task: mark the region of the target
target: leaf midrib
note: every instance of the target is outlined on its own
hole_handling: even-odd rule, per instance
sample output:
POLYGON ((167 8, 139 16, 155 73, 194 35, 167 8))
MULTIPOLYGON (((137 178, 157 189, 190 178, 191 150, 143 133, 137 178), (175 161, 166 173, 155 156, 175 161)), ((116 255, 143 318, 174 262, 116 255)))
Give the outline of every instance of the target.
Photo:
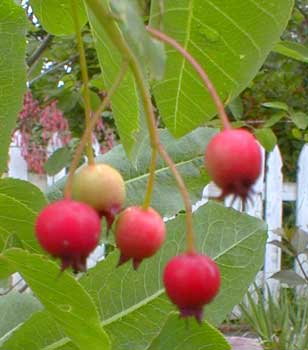
MULTIPOLYGON (((202 159, 204 157, 202 156, 196 156, 198 157, 191 158, 182 162, 175 163, 176 167, 180 167, 193 162, 193 161, 202 159)), ((147 172, 143 174, 127 180, 125 180, 125 183, 128 184, 149 176, 149 172, 147 172)), ((169 171, 169 167, 167 166, 163 167, 160 167, 162 168, 156 170, 154 174, 158 174, 165 171, 169 171)))
MULTIPOLYGON (((185 58, 182 58, 182 62, 180 71, 178 87, 175 103, 174 122, 174 131, 176 134, 177 126, 177 117, 179 105, 179 96, 181 92, 182 88, 182 83, 184 71, 185 66, 186 62, 185 58)), ((190 39, 191 30, 191 26, 193 15, 193 6, 194 0, 191 0, 189 5, 188 12, 188 20, 187 29, 188 27, 186 38, 183 47, 187 50, 190 39)))

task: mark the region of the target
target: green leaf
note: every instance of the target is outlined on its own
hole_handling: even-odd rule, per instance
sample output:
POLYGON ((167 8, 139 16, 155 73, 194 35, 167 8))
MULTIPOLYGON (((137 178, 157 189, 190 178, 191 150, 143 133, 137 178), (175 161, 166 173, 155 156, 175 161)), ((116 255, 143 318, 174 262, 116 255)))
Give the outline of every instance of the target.
POLYGON ((281 110, 288 112, 289 109, 287 104, 283 102, 279 101, 272 101, 270 102, 262 103, 262 106, 272 109, 276 109, 281 110))
POLYGON ((47 203, 46 199, 44 195, 40 190, 40 189, 31 183, 27 181, 17 179, 9 178, 5 178, 0 180, 0 194, 4 194, 8 196, 12 197, 33 210, 39 212, 47 203))
POLYGON ((283 55, 290 58, 306 63, 308 63, 308 47, 307 47, 302 44, 296 42, 286 41, 281 41, 274 46, 274 51, 283 55))
POLYGON ((172 314, 169 318, 160 334, 147 349, 152 350, 179 349, 184 350, 201 349, 206 348, 218 350, 228 350, 232 348, 220 332, 208 323, 204 321, 201 326, 194 322, 189 324, 188 328, 184 321, 179 319, 178 315, 172 314))
POLYGON ((286 114, 284 111, 281 111, 274 114, 268 119, 266 121, 262 127, 269 128, 273 126, 277 123, 283 118, 287 115, 286 114))
POLYGON ((263 129, 258 129, 254 131, 255 136, 262 146, 269 152, 273 150, 277 143, 277 138, 273 131, 269 128, 261 128, 263 129))
POLYGON ((298 128, 303 130, 307 128, 308 124, 308 115, 303 112, 299 111, 295 112, 290 113, 290 117, 294 123, 298 128))
POLYGON ((48 159, 46 163, 44 164, 44 168, 48 175, 51 176, 55 175, 67 166, 68 166, 71 161, 72 157, 71 151, 69 147, 63 147, 58 149, 48 158, 48 159))
POLYGON ((282 270, 272 275, 270 278, 273 278, 278 280, 282 283, 288 284, 289 286, 294 287, 301 285, 306 285, 307 283, 307 281, 299 275, 293 270, 282 270))
POLYGON ((143 19, 140 15, 136 0, 113 0, 111 3, 111 9, 114 11, 115 15, 122 19, 119 23, 121 29, 126 40, 129 44, 136 54, 142 67, 148 67, 152 77, 156 79, 160 79, 163 77, 166 57, 165 58, 164 46, 159 42, 151 38, 145 28, 143 19))
POLYGON ((0 297, 0 312, 1 316, 0 321, 0 338, 1 338, 14 328, 25 321, 34 313, 42 309, 41 305, 36 298, 35 298, 30 294, 26 293, 22 294, 16 292, 12 292, 7 295, 0 297))
MULTIPOLYGON (((293 5, 293 0, 253 1, 203 0, 165 0, 163 18, 164 32, 173 37, 188 51, 195 57, 206 70, 223 101, 230 101, 240 93, 254 77, 284 30, 290 16, 293 5)), ((163 81, 153 84, 154 96, 163 119, 170 131, 176 136, 180 136, 209 120, 216 114, 216 108, 209 94, 197 74, 183 57, 172 49, 168 48, 166 68, 166 73, 163 81)), ((151 18, 150 22, 151 26, 158 27, 159 11, 159 0, 152 1, 151 18)))
MULTIPOLYGON (((33 8, 35 16, 39 19, 40 23, 44 28, 48 32, 55 35, 66 35, 75 33, 75 27, 72 15, 72 7, 71 0, 30 0, 31 7, 33 8)), ((79 18, 79 22, 81 27, 87 22, 87 18, 84 6, 82 0, 77 0, 79 18)))
POLYGON ((228 106, 232 114, 236 120, 239 120, 243 118, 243 112, 244 110, 243 103, 240 97, 236 97, 232 102, 230 102, 228 106))
POLYGON ((27 24, 27 20, 23 9, 11 0, 2 0, 0 3, 0 40, 1 44, 0 51, 0 138, 1 142, 0 153, 0 174, 7 169, 8 150, 11 140, 11 136, 16 124, 18 113, 22 109, 23 95, 26 89, 26 67, 25 63, 26 47, 26 41, 25 37, 27 24))
MULTIPOLYGON (((140 121, 142 118, 142 110, 139 110, 139 98, 132 73, 128 71, 125 76, 124 79, 112 98, 113 113, 116 125, 121 141, 126 152, 131 157, 135 145, 140 139, 139 134, 141 130, 140 125, 140 121)), ((123 59, 121 55, 112 43, 104 29, 88 7, 89 14, 89 18, 93 34, 95 41, 95 45, 104 80, 104 84, 108 90, 112 86, 116 79, 123 63, 123 59)))
POLYGON ((25 251, 17 249, 10 249, 2 257, 20 273, 40 301, 65 332, 78 347, 81 350, 92 350, 110 349, 110 341, 108 336, 100 325, 98 312, 91 298, 81 285, 68 273, 64 272, 59 277, 59 267, 56 263, 49 261, 44 257, 37 255, 32 255, 25 251))
POLYGON ((38 213, 46 203, 46 200, 44 196, 38 188, 28 182, 14 179, 4 179, 0 181, 0 210, 1 214, 0 223, 0 239, 6 247, 8 241, 14 236, 18 237, 23 246, 28 249, 36 251, 42 251, 34 235, 34 224, 38 213))
POLYGON ((51 314, 46 311, 34 313, 25 323, 21 325, 5 338, 2 343, 0 342, 0 350, 19 350, 23 349, 40 350, 47 348, 50 344, 54 344, 57 340, 62 340, 60 345, 55 345, 53 349, 78 350, 78 347, 71 342, 69 338, 67 338, 63 330, 59 326, 51 314), (69 343, 69 347, 62 347, 62 342, 69 343))
MULTIPOLYGON (((94 91, 90 90, 89 93, 90 100, 91 106, 92 111, 96 111, 98 109, 102 102, 100 98, 94 91)), ((80 104, 84 109, 85 107, 84 100, 83 95, 80 95, 80 101, 79 99, 80 104)), ((83 89, 82 90, 83 92, 83 89)))
MULTIPOLYGON (((259 220, 239 213, 234 210, 225 208, 221 205, 214 202, 210 202, 194 212, 194 224, 196 236, 196 246, 200 251, 209 255, 215 259, 220 268, 222 276, 222 284, 220 293, 213 303, 205 308, 205 317, 216 324, 220 323, 231 310, 235 304, 239 303, 259 269, 263 265, 264 249, 266 237, 265 224, 259 220)), ((88 275, 81 278, 80 283, 89 291, 99 308, 102 320, 106 320, 120 313, 122 317, 131 310, 158 297, 164 293, 161 275, 166 262, 173 256, 184 249, 185 241, 185 215, 180 214, 173 220, 167 222, 167 239, 159 253, 152 258, 143 261, 136 274, 129 263, 114 271, 119 257, 117 253, 109 255, 107 259, 99 263, 88 275)), ((170 303, 170 311, 175 309, 170 303)))
MULTIPOLYGON (((167 130, 160 131, 160 135, 161 141, 164 145, 177 166, 178 169, 182 175, 188 189, 192 202, 198 201, 201 197, 204 186, 210 181, 209 177, 205 172, 203 162, 205 148, 211 137, 216 133, 216 129, 200 128, 178 140, 171 137, 167 130)), ((114 148, 109 152, 97 158, 97 162, 110 164, 120 171, 126 183, 127 197, 126 205, 143 203, 144 195, 149 173, 149 167, 151 152, 149 142, 146 138, 140 145, 140 152, 136 159, 136 168, 131 164, 126 157, 122 146, 118 146, 114 148)), ((152 206, 165 216, 173 215, 184 208, 182 198, 175 181, 166 164, 160 159, 157 165, 152 203, 152 206)), ((61 198, 65 179, 64 179, 50 188, 48 194, 49 199, 53 200, 61 198)))

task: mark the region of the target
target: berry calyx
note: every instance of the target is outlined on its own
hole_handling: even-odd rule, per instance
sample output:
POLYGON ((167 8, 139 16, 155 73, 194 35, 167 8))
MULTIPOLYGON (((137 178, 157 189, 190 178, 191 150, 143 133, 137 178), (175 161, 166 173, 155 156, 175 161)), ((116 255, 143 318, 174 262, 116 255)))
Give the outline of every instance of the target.
POLYGON ((106 164, 96 164, 92 165, 87 165, 83 167, 74 175, 72 193, 73 199, 86 203, 95 209, 101 217, 105 217, 107 222, 107 229, 109 230, 114 220, 115 216, 120 210, 125 200, 126 193, 124 181, 121 175, 117 170, 106 164))
POLYGON ((134 269, 136 270, 143 259, 150 257, 158 251, 165 239, 165 225, 163 220, 159 214, 152 208, 145 209, 141 207, 134 206, 126 209, 119 216, 115 228, 115 237, 117 246, 121 253, 118 266, 132 259, 134 269))
POLYGON ((200 324, 201 324, 204 305, 210 303, 217 294, 220 287, 220 273, 217 265, 211 258, 205 255, 190 253, 186 253, 172 258, 167 264, 164 270, 163 279, 167 295, 170 299, 179 309, 181 317, 185 318, 193 315, 200 324))
POLYGON ((86 260, 88 256, 95 248, 98 245, 101 231, 101 225, 99 216, 95 210, 86 204, 68 199, 64 199, 48 205, 40 212, 37 218, 35 228, 36 236, 41 246, 50 254, 55 257, 60 258, 62 262, 61 271, 71 266, 75 272, 81 271, 85 271, 86 267, 86 260))
POLYGON ((205 156, 205 165, 209 174, 217 186, 222 189, 221 199, 230 194, 238 196, 245 200, 249 197, 252 185, 256 182, 261 172, 262 157, 260 148, 254 136, 248 131, 241 129, 229 129, 221 132, 215 136, 209 143, 206 149, 205 156))

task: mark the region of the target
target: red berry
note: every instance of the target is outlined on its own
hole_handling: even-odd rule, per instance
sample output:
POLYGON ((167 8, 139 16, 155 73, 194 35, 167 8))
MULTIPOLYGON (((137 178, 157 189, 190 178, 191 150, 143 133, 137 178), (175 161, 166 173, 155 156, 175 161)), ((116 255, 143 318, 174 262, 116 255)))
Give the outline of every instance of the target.
POLYGON ((124 181, 121 175, 117 170, 106 164, 97 164, 93 165, 87 165, 83 167, 74 175, 73 186, 73 199, 86 203, 98 211, 98 213, 106 218, 109 229, 113 222, 116 214, 119 212, 125 200, 125 186, 124 181))
POLYGON ((101 230, 101 225, 99 216, 95 210, 86 204, 71 200, 64 199, 48 205, 38 215, 35 228, 37 238, 42 247, 53 256, 61 258, 62 264, 62 271, 72 265, 73 271, 85 271, 86 259, 98 244, 101 230))
POLYGON ((171 301, 179 308, 181 317, 185 317, 194 316, 200 324, 202 319, 203 305, 210 303, 217 294, 220 286, 220 273, 218 267, 214 261, 206 255, 190 254, 186 253, 172 258, 167 264, 164 270, 163 279, 167 294, 171 301))
POLYGON ((249 197, 249 193, 252 186, 258 178, 261 172, 261 168, 262 158, 260 148, 256 140, 252 134, 245 130, 241 129, 232 129, 223 131, 218 134, 211 140, 206 149, 205 156, 205 165, 209 174, 213 180, 222 190, 221 199, 230 194, 238 196, 245 200, 249 197))
POLYGON ((142 260, 155 254, 156 252, 161 246, 165 238, 165 225, 160 215, 153 208, 144 209, 141 207, 129 207, 119 215, 119 217, 116 223, 115 232, 116 243, 121 253, 121 254, 118 266, 132 258, 134 269, 137 269, 142 260))

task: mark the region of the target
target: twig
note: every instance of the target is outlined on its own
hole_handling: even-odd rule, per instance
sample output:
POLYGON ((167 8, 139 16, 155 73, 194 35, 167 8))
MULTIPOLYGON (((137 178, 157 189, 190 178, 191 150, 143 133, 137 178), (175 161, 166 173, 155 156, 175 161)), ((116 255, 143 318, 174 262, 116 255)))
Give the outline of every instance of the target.
POLYGON ((78 59, 79 55, 75 55, 70 58, 53 66, 49 69, 43 72, 38 76, 32 79, 28 84, 29 88, 30 87, 35 83, 41 79, 45 76, 59 69, 68 64, 72 64, 73 63, 78 59))
POLYGON ((27 60, 27 64, 30 69, 41 56, 48 46, 52 41, 54 36, 51 34, 49 34, 45 36, 45 37, 38 48, 35 51, 27 60))

